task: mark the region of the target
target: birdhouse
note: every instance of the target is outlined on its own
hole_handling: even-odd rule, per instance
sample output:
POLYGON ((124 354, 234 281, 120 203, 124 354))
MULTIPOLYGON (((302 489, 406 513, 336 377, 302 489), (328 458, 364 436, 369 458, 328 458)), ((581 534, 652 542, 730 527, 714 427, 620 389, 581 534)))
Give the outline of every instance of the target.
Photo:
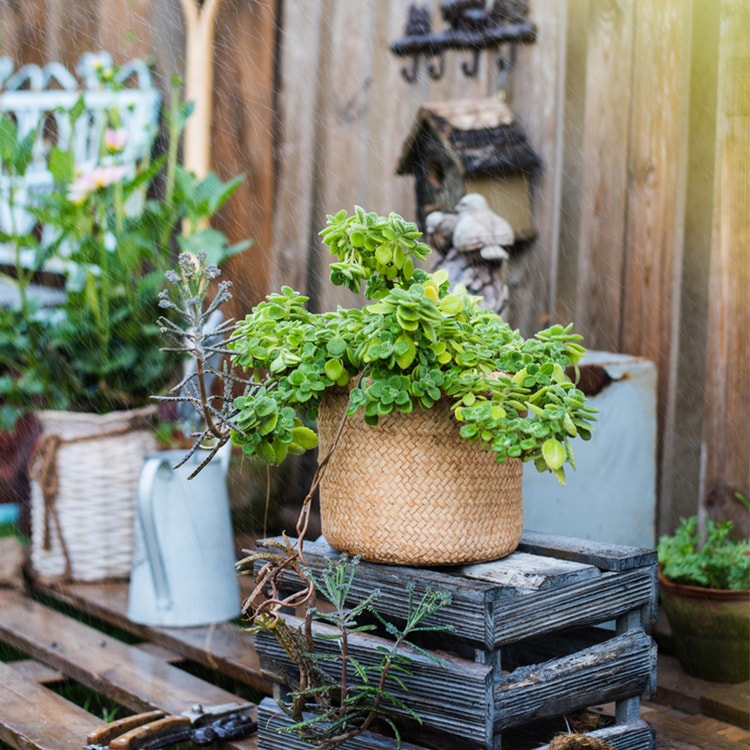
POLYGON ((500 98, 476 99, 423 104, 403 146, 396 170, 399 175, 414 174, 418 223, 423 230, 426 215, 435 210, 452 211, 465 193, 479 193, 486 198, 490 208, 509 222, 517 240, 532 240, 536 234, 532 213, 531 191, 532 175, 541 162, 517 124, 509 107, 500 98))

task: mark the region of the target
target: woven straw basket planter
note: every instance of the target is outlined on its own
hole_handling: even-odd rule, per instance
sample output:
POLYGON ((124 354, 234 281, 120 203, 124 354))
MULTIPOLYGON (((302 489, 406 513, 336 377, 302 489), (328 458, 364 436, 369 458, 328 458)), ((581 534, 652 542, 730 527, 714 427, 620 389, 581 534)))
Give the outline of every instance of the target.
MULTIPOLYGON (((498 465, 492 453, 460 437, 459 429, 446 400, 425 411, 417 406, 411 414, 393 414, 380 418, 377 427, 368 427, 360 413, 348 418, 320 485, 322 533, 334 549, 374 562, 419 566, 460 564, 498 559, 516 549, 522 535, 522 462, 516 458, 498 465)), ((347 394, 326 394, 319 411, 318 426, 321 456, 327 455, 349 400, 347 394)))
POLYGON ((150 422, 155 412, 153 406, 142 409, 109 413, 103 415, 61 411, 37 411, 43 430, 31 462, 31 511, 32 533, 30 557, 33 574, 40 578, 91 581, 128 577, 132 561, 137 485, 145 456, 157 449, 150 422))

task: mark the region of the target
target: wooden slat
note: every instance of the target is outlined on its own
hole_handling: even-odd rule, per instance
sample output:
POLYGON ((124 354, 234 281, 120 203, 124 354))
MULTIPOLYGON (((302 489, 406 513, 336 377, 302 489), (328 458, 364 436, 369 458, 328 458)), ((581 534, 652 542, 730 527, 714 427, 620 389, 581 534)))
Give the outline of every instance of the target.
POLYGON ((540 157, 543 166, 535 176, 533 184, 534 207, 533 216, 538 234, 536 241, 529 247, 514 255, 510 267, 511 288, 509 322, 527 336, 555 319, 557 277, 560 264, 559 244, 565 140, 563 131, 566 40, 565 30, 567 9, 567 2, 530 3, 530 18, 537 26, 539 43, 518 46, 516 68, 510 78, 511 89, 509 103, 520 122, 531 145, 540 157))
MULTIPOLYGON (((445 661, 441 666, 408 646, 399 651, 411 660, 410 673, 399 675, 405 686, 405 690, 390 681, 386 688, 418 713, 426 726, 456 737, 472 737, 487 745, 491 742, 491 724, 486 718, 491 708, 491 667, 467 661, 443 654, 445 661), (435 699, 439 691, 440 700, 435 699)), ((299 669, 294 665, 273 636, 260 631, 255 637, 262 664, 271 672, 282 675, 287 674, 294 680, 299 669)), ((380 662, 383 654, 375 649, 379 646, 389 647, 389 641, 367 634, 352 634, 349 639, 349 651, 361 664, 372 665, 380 662)), ((325 653, 338 652, 336 640, 316 640, 316 647, 325 653)), ((332 633, 334 629, 315 623, 314 633, 332 633)), ((291 627, 299 627, 301 620, 290 617, 286 619, 291 627)), ((357 680, 352 669, 352 679, 357 680)))
POLYGON ((166 663, 157 657, 125 644, 97 630, 49 609, 15 592, 0 590, 0 638, 10 645, 59 670, 79 682, 136 711, 160 708, 169 712, 179 713, 194 703, 214 704, 235 701, 235 696, 166 663))
POLYGON ((655 697, 660 703, 669 704, 684 712, 694 714, 700 713, 750 730, 750 682, 730 685, 707 681, 685 674, 681 668, 677 659, 666 654, 659 654, 659 686, 655 697))
POLYGON ((220 671, 225 674, 265 693, 270 693, 271 687, 261 675, 258 660, 253 647, 252 638, 234 623, 223 623, 207 627, 181 628, 154 628, 133 623, 127 617, 128 585, 108 584, 71 584, 64 587, 54 587, 44 590, 51 596, 74 607, 80 611, 114 625, 145 639, 149 639, 195 662, 220 671))
POLYGON ((643 624, 651 623, 655 601, 655 590, 652 576, 648 570, 639 569, 618 574, 606 573, 599 579, 552 591, 516 596, 500 597, 496 600, 493 613, 493 635, 495 644, 511 643, 522 639, 541 635, 563 629, 600 623, 640 609, 644 611, 643 624))
POLYGON ((212 129, 212 158, 215 171, 225 180, 243 172, 246 179, 215 221, 215 226, 225 231, 232 242, 253 238, 255 243, 248 251, 235 257, 226 264, 226 276, 234 282, 233 299, 224 312, 229 316, 241 319, 270 289, 270 279, 275 172, 274 163, 274 51, 276 28, 276 3, 260 2, 223 2, 216 23, 215 53, 214 111, 212 129))
POLYGON ((151 27, 149 15, 151 0, 99 0, 97 9, 99 18, 97 40, 98 44, 97 49, 108 50, 116 62, 123 63, 135 58, 148 59, 151 50, 155 46, 151 38, 151 27))
POLYGON ((88 733, 101 725, 101 720, 23 675, 12 667, 0 661, 0 741, 20 750, 80 750, 88 733))
POLYGON ((311 3, 306 0, 286 0, 282 5, 280 48, 281 61, 280 76, 281 95, 278 101, 278 181, 275 199, 271 288, 275 290, 286 284, 301 292, 309 292, 308 264, 312 251, 320 246, 314 240, 315 233, 323 227, 313 226, 316 157, 318 157, 316 141, 321 125, 315 116, 322 81, 317 72, 320 53, 323 3, 311 3))
MULTIPOLYGON (((275 702, 267 698, 260 703, 258 708, 259 728, 259 741, 266 739, 268 747, 272 747, 276 735, 291 725, 291 720, 283 713, 279 709, 275 702)), ((355 739, 340 745, 340 750, 396 750, 397 744, 393 738, 367 732, 360 735, 355 739)), ((284 750, 309 750, 311 744, 302 740, 294 733, 284 733, 280 736, 284 736, 283 745, 284 750)), ((402 742, 400 746, 401 750, 425 750, 421 747, 408 742, 402 742)))
POLYGON ((674 424, 678 377, 677 359, 679 339, 680 296, 674 272, 681 267, 683 254, 688 143, 688 112, 690 68, 690 14, 692 6, 680 0, 642 0, 638 5, 633 58, 633 96, 631 104, 628 155, 627 214, 623 251, 624 263, 621 351, 636 353, 656 363, 658 372, 657 433, 665 437, 657 441, 657 462, 664 467, 661 476, 663 492, 669 493, 675 446, 674 424))
POLYGON ((645 691, 653 689, 656 675, 656 646, 644 632, 635 630, 569 656, 526 667, 520 667, 498 681, 494 688, 495 710, 495 730, 500 731, 535 719, 560 715, 592 705, 639 695, 645 691))
POLYGON ((654 566, 657 561, 655 550, 602 543, 595 541, 558 536, 525 530, 518 550, 594 565, 603 570, 620 571, 647 566, 654 566))
MULTIPOLYGON (((604 622, 633 611, 643 610, 643 623, 651 623, 655 614, 656 590, 656 565, 653 551, 573 540, 541 534, 528 533, 522 546, 529 552, 517 552, 501 560, 479 565, 420 571, 419 579, 415 581, 412 569, 395 566, 361 565, 353 583, 352 598, 356 600, 377 589, 380 593, 377 606, 380 613, 397 621, 403 618, 404 592, 407 583, 414 583, 417 597, 427 588, 450 592, 453 601, 433 619, 451 626, 453 639, 482 645, 488 649, 562 629, 604 622), (552 557, 553 550, 563 550, 562 560, 552 557), (596 565, 601 565, 606 572, 602 574, 596 565)), ((305 543, 305 558, 312 571, 319 573, 338 554, 323 541, 305 543)))
POLYGON ((724 480, 747 493, 750 483, 750 401, 747 397, 747 384, 750 379, 750 348, 746 334, 750 328, 750 262, 747 254, 750 243, 750 179, 750 53, 747 42, 750 31, 750 8, 745 0, 722 0, 721 7, 719 53, 719 82, 717 106, 714 211, 709 288, 708 334, 704 407, 703 447, 705 462, 701 485, 705 493, 724 480))
POLYGON ((63 681, 65 677, 59 670, 53 669, 33 659, 29 659, 10 662, 7 664, 17 671, 23 676, 36 682, 43 685, 49 685, 63 681))
POLYGON ((588 36, 582 165, 580 192, 580 212, 577 303, 575 320, 589 347, 618 352, 621 320, 623 261, 623 244, 627 175, 627 144, 632 85, 633 26, 636 0, 623 0, 617 3, 592 2, 587 32, 588 36))
MULTIPOLYGON (((628 724, 622 724, 586 733, 586 735, 606 742, 616 750, 653 750, 656 740, 653 729, 647 722, 639 721, 628 724)), ((549 744, 538 748, 538 750, 549 750, 549 744)))
POLYGON ((715 732, 705 730, 685 722, 684 716, 675 716, 663 710, 654 710, 650 705, 643 705, 642 710, 644 719, 653 727, 660 745, 671 750, 746 750, 747 744, 726 739, 715 732))

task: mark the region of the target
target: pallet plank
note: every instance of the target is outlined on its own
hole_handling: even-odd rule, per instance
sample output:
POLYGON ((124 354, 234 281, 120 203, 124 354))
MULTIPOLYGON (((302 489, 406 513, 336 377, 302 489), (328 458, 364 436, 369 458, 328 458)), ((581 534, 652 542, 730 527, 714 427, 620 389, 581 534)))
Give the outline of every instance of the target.
POLYGON ((113 700, 135 711, 143 711, 156 708, 178 713, 194 703, 217 704, 235 701, 234 695, 168 664, 161 659, 134 646, 129 646, 91 627, 53 611, 11 590, 0 590, 0 639, 113 700))
POLYGON ((80 750, 87 734, 101 724, 101 720, 27 677, 10 665, 0 662, 0 740, 14 748, 35 748, 39 750, 80 750))
POLYGON ((36 682, 42 685, 50 685, 64 681, 65 677, 59 670, 52 669, 46 665, 32 659, 21 660, 8 662, 8 665, 17 671, 23 676, 36 682))
POLYGON ((222 623, 205 627, 183 628, 160 628, 141 625, 132 622, 127 617, 128 588, 126 584, 102 584, 86 583, 42 588, 43 592, 81 612, 95 617, 137 636, 157 643, 192 661, 210 668, 219 670, 224 674, 262 692, 270 694, 272 686, 261 676, 259 663, 251 638, 234 623, 222 623))

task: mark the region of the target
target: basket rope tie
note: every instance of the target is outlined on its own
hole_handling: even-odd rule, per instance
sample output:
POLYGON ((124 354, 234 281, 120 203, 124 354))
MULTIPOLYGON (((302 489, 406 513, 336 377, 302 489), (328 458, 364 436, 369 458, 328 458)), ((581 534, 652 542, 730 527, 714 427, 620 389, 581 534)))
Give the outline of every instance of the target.
POLYGON ((63 533, 56 502, 59 488, 58 455, 60 447, 109 437, 118 437, 143 428, 149 424, 148 420, 141 418, 133 418, 128 424, 117 429, 66 439, 56 434, 44 434, 39 437, 30 462, 30 478, 38 483, 44 499, 43 549, 48 552, 52 546, 52 526, 55 526, 65 562, 65 570, 61 577, 64 581, 72 579, 72 566, 70 554, 63 533))

